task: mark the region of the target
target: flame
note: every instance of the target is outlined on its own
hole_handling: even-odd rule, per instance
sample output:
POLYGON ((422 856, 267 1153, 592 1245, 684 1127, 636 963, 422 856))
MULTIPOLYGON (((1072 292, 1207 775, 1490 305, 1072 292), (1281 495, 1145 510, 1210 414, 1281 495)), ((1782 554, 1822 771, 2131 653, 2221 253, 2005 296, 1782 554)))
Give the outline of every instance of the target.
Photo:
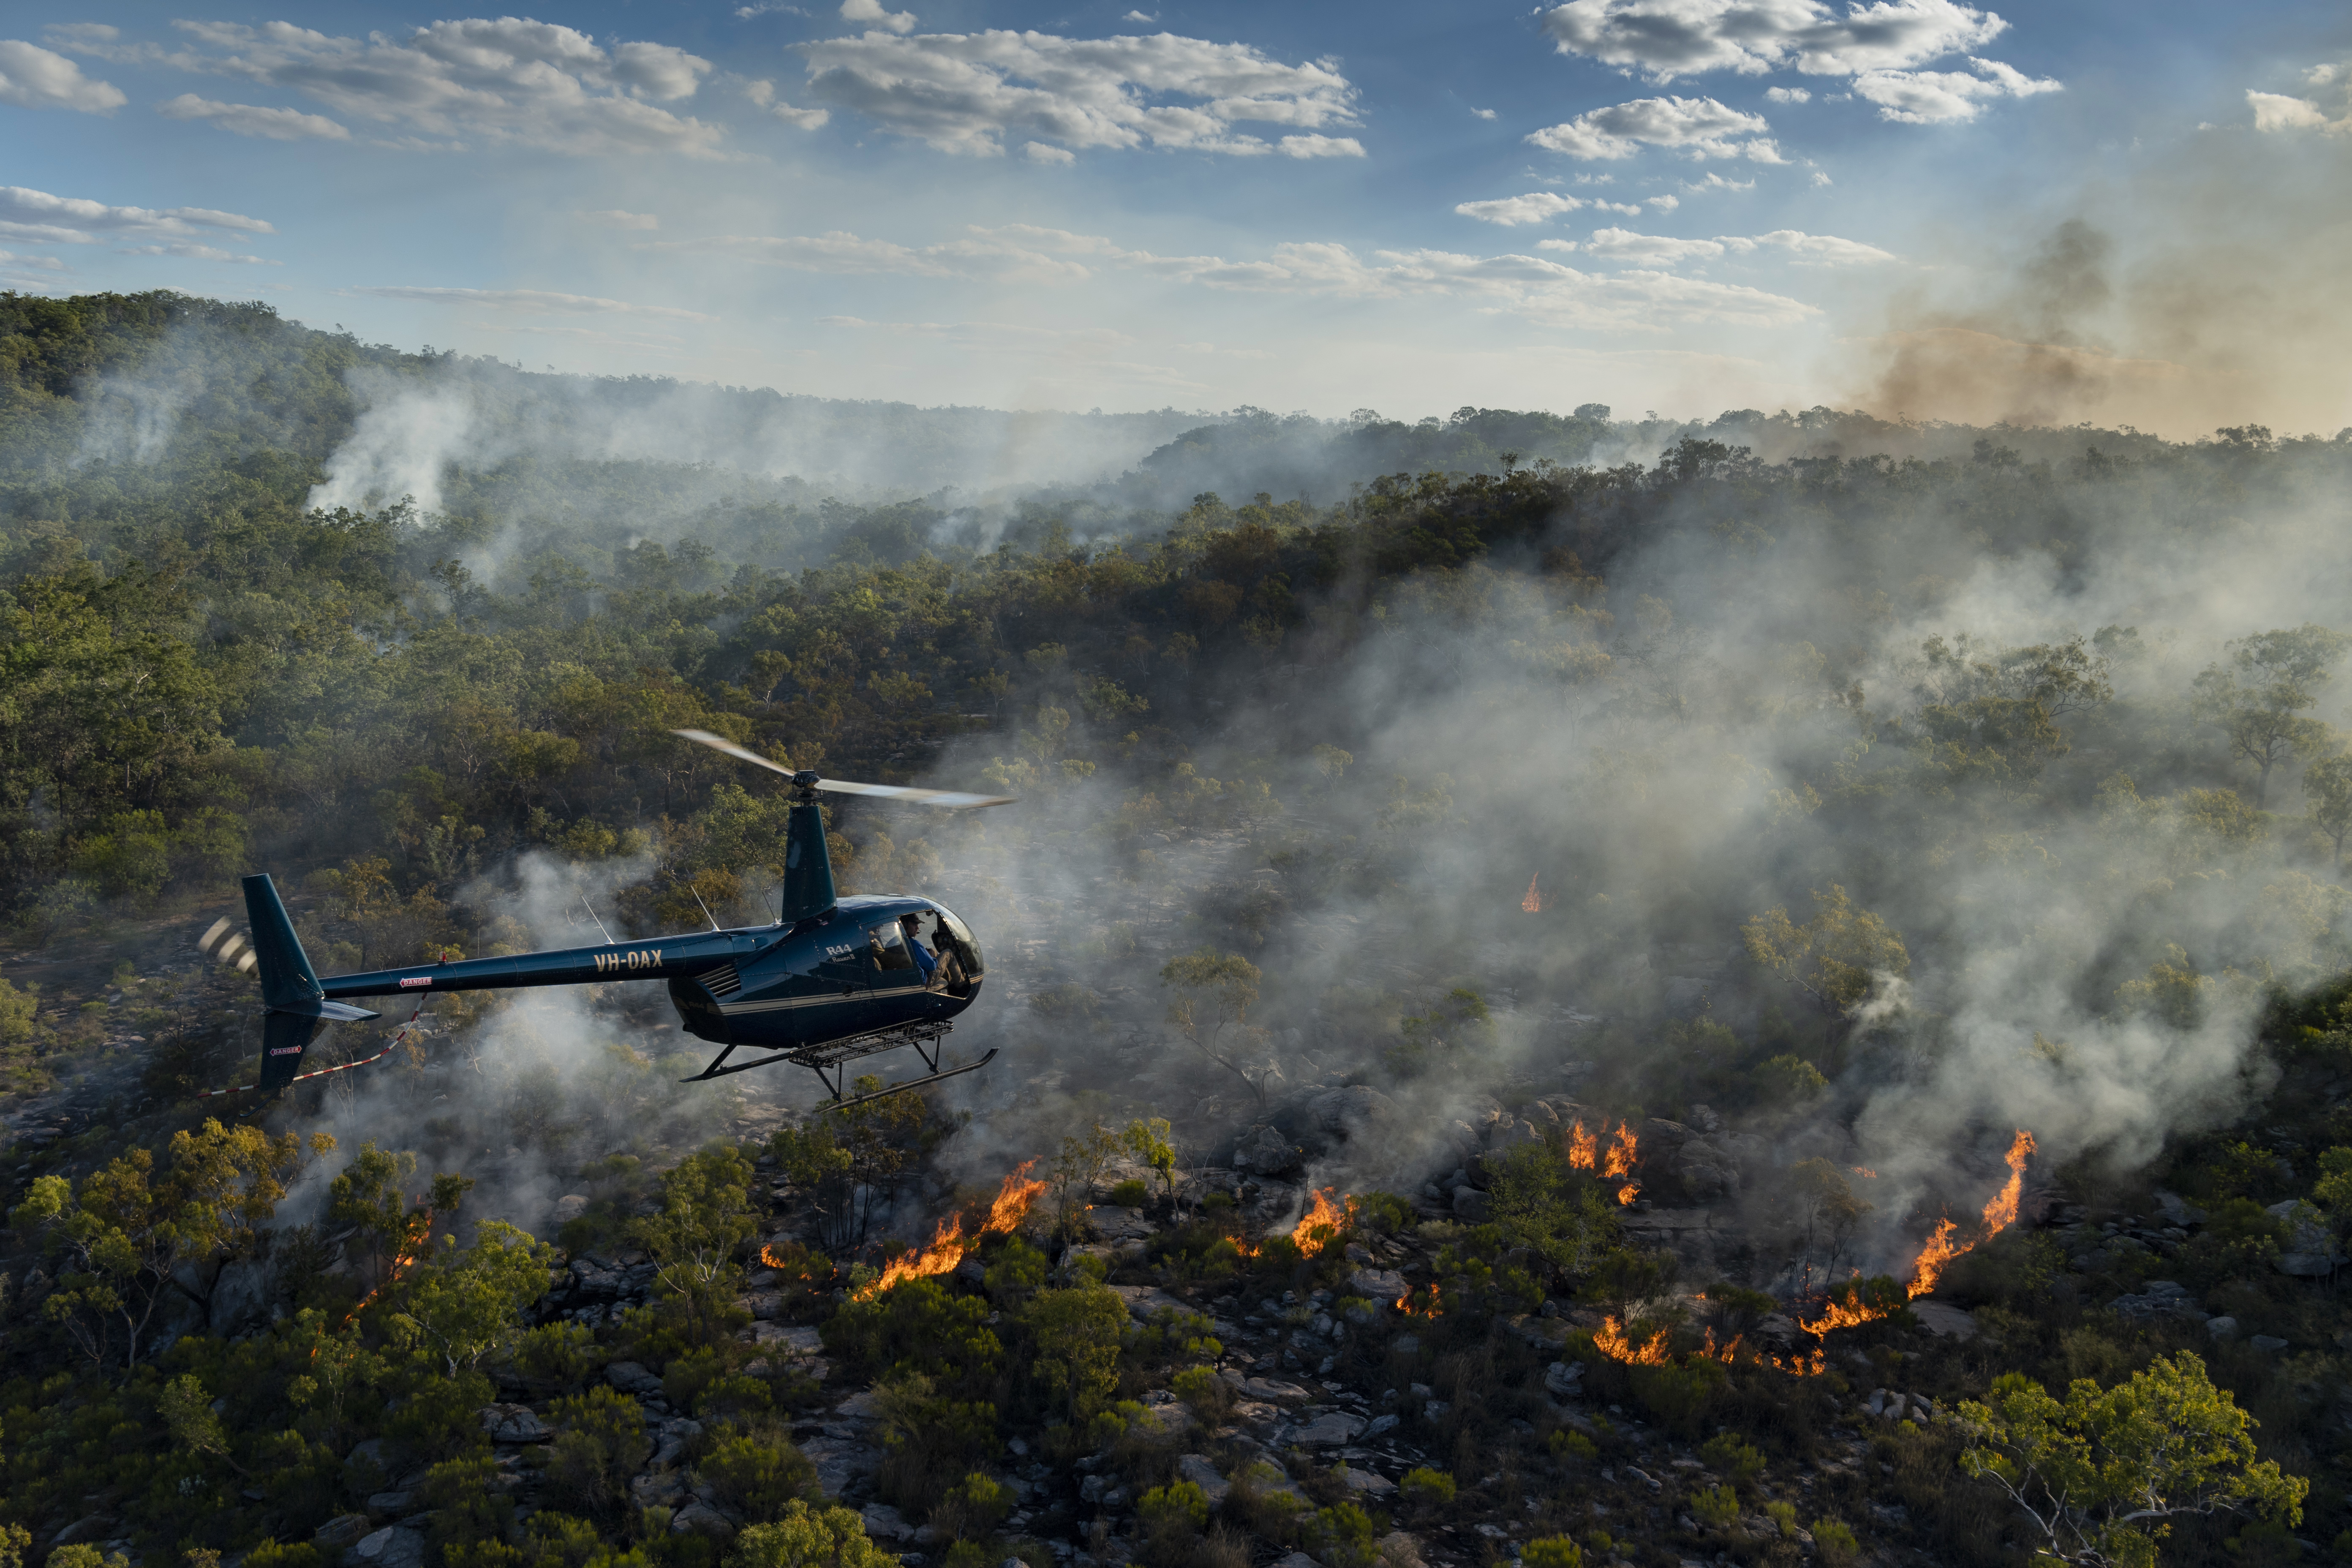
MULTIPOLYGON (((1923 1247, 1906 1288, 1906 1300, 1931 1293, 1949 1264, 2014 1224, 2018 1216, 2024 1169, 2029 1157, 2037 1150, 2031 1132, 2019 1129, 2005 1159, 2011 1173, 2001 1189, 1985 1206, 1981 1214, 1982 1232, 1971 1240, 1955 1242, 1958 1224, 1947 1216, 1940 1221, 1923 1247)), ((1835 1329, 1859 1325, 1883 1315, 1853 1303, 1830 1302, 1822 1317, 1799 1325, 1806 1331, 1818 1334, 1835 1329)))
POLYGON ((1413 1290, 1410 1288, 1395 1303, 1396 1310, 1409 1317, 1415 1316, 1434 1319, 1442 1315, 1442 1309, 1439 1287, 1433 1283, 1425 1287, 1428 1298, 1425 1307, 1416 1308, 1412 1305, 1413 1290))
POLYGON ((785 1241, 780 1246, 775 1243, 763 1244, 758 1256, 762 1264, 808 1284, 815 1284, 831 1276, 829 1262, 821 1272, 816 1266, 820 1260, 798 1243, 785 1241))
POLYGON ((1851 1168, 1853 1174, 1869 1179, 1877 1179, 1879 1173, 1874 1170, 1858 1165, 1851 1168))
POLYGON ((1618 1190, 1617 1200, 1622 1205, 1630 1206, 1635 1202, 1641 1191, 1640 1184, 1629 1182, 1618 1190))
POLYGON ((1539 913, 1544 907, 1545 901, 1538 888, 1538 874, 1531 877, 1528 889, 1519 907, 1526 912, 1539 913))
POLYGON ((1637 1140, 1629 1124, 1621 1121, 1621 1125, 1607 1152, 1601 1170, 1601 1175, 1612 1177, 1630 1175, 1635 1159, 1637 1140))
POLYGON ((1354 1225, 1359 1205, 1354 1198, 1342 1194, 1335 1205, 1331 1188, 1316 1192, 1311 1205, 1292 1232, 1292 1239, 1303 1257, 1316 1257, 1324 1251, 1354 1225))
POLYGON ((1569 1157, 1571 1166, 1578 1169, 1591 1170, 1597 1167, 1597 1139, 1593 1134, 1587 1131, 1580 1120, 1573 1126, 1570 1140, 1569 1157))
POLYGON ((880 1277, 855 1293, 854 1300, 866 1301, 908 1279, 930 1278, 952 1271, 987 1235, 1008 1233, 1019 1225, 1035 1201, 1048 1187, 1047 1182, 1024 1179, 1035 1161, 1025 1163, 1006 1177, 992 1204, 989 1217, 971 1237, 964 1237, 962 1215, 940 1222, 929 1247, 911 1251, 887 1264, 880 1277))
POLYGON ((1593 1335, 1595 1348, 1611 1358, 1628 1364, 1662 1365, 1668 1362, 1667 1346, 1670 1331, 1663 1329, 1637 1345, 1622 1332, 1615 1316, 1604 1318, 1603 1325, 1593 1335))

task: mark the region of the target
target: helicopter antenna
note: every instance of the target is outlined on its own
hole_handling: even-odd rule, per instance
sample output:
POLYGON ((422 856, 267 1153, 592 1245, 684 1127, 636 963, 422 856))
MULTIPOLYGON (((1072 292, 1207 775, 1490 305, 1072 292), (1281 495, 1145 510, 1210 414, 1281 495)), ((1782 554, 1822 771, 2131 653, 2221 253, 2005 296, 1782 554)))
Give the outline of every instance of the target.
POLYGON ((706 904, 701 899, 698 890, 690 880, 685 883, 690 894, 695 897, 697 903, 702 910, 713 931, 717 932, 720 931, 706 904))
POLYGON ((610 933, 604 927, 600 918, 596 916, 592 905, 583 891, 583 905, 609 945, 613 942, 610 933))

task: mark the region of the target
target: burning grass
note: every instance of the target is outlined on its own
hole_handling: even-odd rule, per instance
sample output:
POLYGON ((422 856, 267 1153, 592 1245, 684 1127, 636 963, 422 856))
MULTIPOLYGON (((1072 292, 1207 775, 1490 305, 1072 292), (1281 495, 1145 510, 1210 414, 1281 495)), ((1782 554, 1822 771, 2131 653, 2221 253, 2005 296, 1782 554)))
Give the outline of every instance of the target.
POLYGON ((2016 1222, 2020 1208, 2024 1168, 2037 1146, 2030 1131, 2019 1130, 2006 1156, 2010 1175, 2002 1187, 1982 1209, 1980 1234, 1965 1241, 1956 1240, 1959 1226, 1948 1216, 1941 1219, 1922 1247, 1901 1301, 1866 1300, 1862 1291, 1849 1288, 1841 1297, 1831 1300, 1821 1316, 1800 1325, 1805 1331, 1818 1335, 1885 1318, 1906 1301, 1932 1292, 1950 1262, 1980 1246, 2016 1222))
POLYGON ((887 1264, 881 1275, 854 1293, 854 1300, 867 1301, 908 1279, 931 1278, 952 1271, 987 1236, 1009 1234, 1017 1227, 1050 1184, 1026 1179, 1035 1162, 1025 1163, 1005 1177, 991 1205, 988 1216, 969 1237, 964 1233, 965 1215, 960 1214, 940 1225, 929 1246, 906 1253, 887 1264))

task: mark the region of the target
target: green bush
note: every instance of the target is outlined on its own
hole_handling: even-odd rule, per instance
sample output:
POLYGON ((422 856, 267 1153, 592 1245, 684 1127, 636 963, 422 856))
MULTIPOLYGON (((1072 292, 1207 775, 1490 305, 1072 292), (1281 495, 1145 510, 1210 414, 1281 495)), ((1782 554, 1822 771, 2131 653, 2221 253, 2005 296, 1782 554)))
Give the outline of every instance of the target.
POLYGON ((1694 1494, 1690 1502, 1691 1511, 1699 1521, 1712 1528, 1724 1529, 1738 1519, 1739 1508, 1737 1494, 1729 1486, 1719 1486, 1701 1489, 1694 1494))
POLYGON ((950 1489, 930 1512, 928 1523, 943 1535, 958 1541, 988 1535, 1011 1511, 1015 1495, 1012 1488, 975 1469, 950 1489))
POLYGON ((555 1500, 578 1512, 607 1520, 617 1516, 627 1497, 627 1483, 652 1450, 645 1436, 641 1408, 635 1400, 609 1387, 597 1386, 583 1394, 557 1400, 550 1412, 562 1428, 550 1448, 546 1475, 550 1491, 555 1500))
POLYGON ((1842 1568, 1853 1561, 1859 1550, 1856 1537, 1848 1526, 1833 1519, 1819 1519, 1810 1527, 1815 1546, 1824 1563, 1831 1568, 1842 1568))
POLYGON ((1763 1511, 1774 1523, 1784 1539, 1792 1537, 1797 1528, 1795 1505, 1786 1501, 1775 1500, 1765 1503, 1763 1511))
POLYGON ((794 1500, 815 1500, 820 1497, 814 1467, 791 1442, 781 1436, 767 1438, 737 1435, 721 1438, 696 1465, 700 1476, 714 1488, 719 1499, 752 1522, 771 1522, 782 1517, 794 1500))
POLYGON ((728 1568, 892 1568, 898 1559, 882 1552, 866 1534, 860 1514, 840 1506, 815 1509, 795 1500, 783 1517, 773 1522, 749 1526, 738 1535, 726 1559, 728 1568))
POLYGON ((1598 1458, 1599 1448, 1592 1439, 1571 1428, 1562 1427, 1553 1430, 1548 1440, 1548 1447, 1556 1459, 1591 1461, 1598 1458))
POLYGON ((512 1506, 505 1492, 496 1485, 499 1473, 497 1462, 487 1455, 442 1462, 428 1469, 422 1489, 424 1503, 434 1512, 429 1540, 446 1557, 457 1549, 480 1542, 503 1541, 512 1523, 512 1506))
POLYGON ((535 1382, 567 1388, 580 1386, 604 1362, 604 1353, 596 1345, 593 1331, 578 1323, 552 1322, 525 1331, 517 1342, 514 1357, 518 1370, 535 1382))
POLYGON ((824 1322, 820 1331, 826 1349, 863 1374, 876 1379, 919 1374, 947 1389, 966 1389, 977 1395, 993 1384, 1003 1352, 1002 1342, 986 1323, 990 1305, 978 1298, 955 1295, 935 1279, 908 1280, 867 1301, 851 1301, 824 1322))
POLYGON ((1384 1235, 1395 1235, 1412 1224, 1416 1212, 1411 1201, 1398 1194, 1383 1191, 1374 1191, 1357 1195, 1357 1222, 1360 1226, 1384 1235))
MULTIPOLYGON (((309 1542, 289 1542, 281 1544, 273 1539, 266 1539, 247 1552, 245 1558, 246 1568, 321 1568, 322 1554, 318 1547, 309 1542)), ((58 1568, 67 1568, 61 1552, 50 1555, 49 1563, 58 1568)))
POLYGON ((542 1510, 530 1517, 524 1525, 527 1552, 534 1568, 583 1568, 604 1548, 593 1521, 557 1511, 542 1510))
POLYGON ((1695 1436, 1706 1424, 1706 1417, 1715 1399, 1727 1381, 1727 1371, 1722 1363, 1696 1356, 1685 1364, 1642 1365, 1631 1368, 1629 1383, 1635 1396, 1662 1426, 1684 1437, 1695 1436))
POLYGON ((1139 1500, 1139 1510, 1147 1530, 1154 1531, 1181 1527, 1196 1532, 1206 1527, 1210 1510, 1205 1492, 1198 1484, 1187 1481, 1177 1481, 1148 1490, 1139 1500))
POLYGON ((1377 1541, 1381 1528, 1370 1514, 1353 1502, 1342 1502, 1318 1510, 1302 1532, 1311 1553, 1328 1568, 1370 1568, 1378 1560, 1377 1541))
POLYGON ((1409 1503, 1425 1507, 1442 1507, 1453 1504, 1458 1489, 1452 1475, 1425 1467, 1419 1467, 1407 1471, 1399 1482, 1400 1495, 1409 1503))
POLYGON ((1204 1425, 1213 1426, 1221 1421, 1229 1405, 1231 1389, 1213 1366, 1198 1365, 1177 1373, 1171 1383, 1171 1391, 1204 1425))
POLYGON ((1584 1558, 1583 1549, 1567 1535, 1536 1538, 1526 1544, 1521 1556, 1522 1568, 1582 1568, 1584 1558))
POLYGON ((1143 1207, 1150 1200, 1150 1186, 1140 1179, 1128 1179, 1116 1184, 1109 1192, 1108 1202, 1113 1205, 1132 1208, 1143 1207))
POLYGON ((1735 1485, 1745 1485, 1763 1470, 1766 1461, 1762 1452, 1738 1434, 1727 1432, 1709 1439, 1699 1450, 1700 1458, 1710 1468, 1727 1475, 1735 1485))

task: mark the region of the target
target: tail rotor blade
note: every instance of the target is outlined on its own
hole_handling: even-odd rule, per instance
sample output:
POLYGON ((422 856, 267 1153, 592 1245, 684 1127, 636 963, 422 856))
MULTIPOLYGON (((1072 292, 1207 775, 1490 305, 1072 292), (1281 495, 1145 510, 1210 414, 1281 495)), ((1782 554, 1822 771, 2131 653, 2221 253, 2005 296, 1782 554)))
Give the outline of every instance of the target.
POLYGON ((197 947, 213 962, 239 973, 251 973, 257 965, 257 957, 243 934, 234 931, 228 919, 224 918, 215 921, 198 941, 197 947))

